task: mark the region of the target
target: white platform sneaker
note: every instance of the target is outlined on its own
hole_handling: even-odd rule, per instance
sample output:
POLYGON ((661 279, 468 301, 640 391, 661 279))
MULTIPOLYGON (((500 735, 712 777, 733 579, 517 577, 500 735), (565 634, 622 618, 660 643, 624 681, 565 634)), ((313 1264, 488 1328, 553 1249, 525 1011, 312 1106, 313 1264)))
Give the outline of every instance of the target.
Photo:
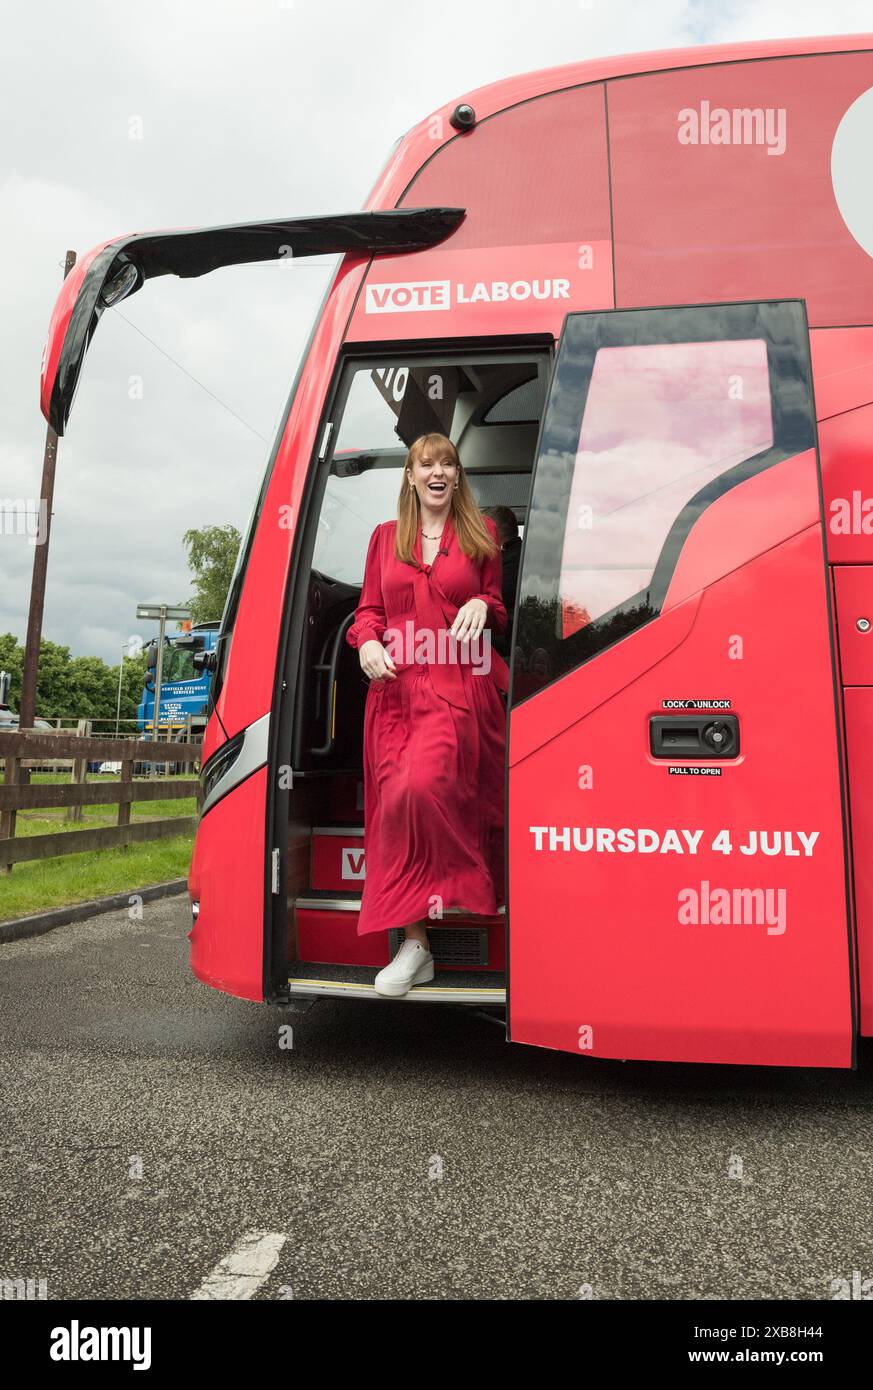
POLYGON ((429 982, 434 979, 434 968, 433 955, 418 942, 406 938, 391 962, 378 973, 374 982, 374 988, 378 994, 389 997, 397 997, 405 995, 413 985, 429 982))

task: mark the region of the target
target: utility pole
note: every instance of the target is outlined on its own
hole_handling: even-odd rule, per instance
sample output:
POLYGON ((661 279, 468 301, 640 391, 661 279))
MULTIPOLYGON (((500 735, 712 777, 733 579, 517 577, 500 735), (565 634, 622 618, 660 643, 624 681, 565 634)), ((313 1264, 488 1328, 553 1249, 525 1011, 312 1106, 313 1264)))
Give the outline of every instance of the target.
POLYGON ((123 666, 125 656, 129 656, 129 643, 124 643, 121 649, 121 657, 119 669, 119 677, 117 697, 117 703, 115 727, 115 737, 119 738, 120 710, 122 692, 123 666))
MULTIPOLYGON (((47 429, 39 504, 45 506, 45 527, 42 542, 35 544, 30 599, 23 667, 22 686, 19 714, 19 730, 32 728, 34 724, 39 654, 41 639, 47 573, 48 553, 52 512, 58 437, 50 425, 47 429)), ((65 260, 64 279, 68 276, 76 261, 76 252, 68 249, 65 260)))

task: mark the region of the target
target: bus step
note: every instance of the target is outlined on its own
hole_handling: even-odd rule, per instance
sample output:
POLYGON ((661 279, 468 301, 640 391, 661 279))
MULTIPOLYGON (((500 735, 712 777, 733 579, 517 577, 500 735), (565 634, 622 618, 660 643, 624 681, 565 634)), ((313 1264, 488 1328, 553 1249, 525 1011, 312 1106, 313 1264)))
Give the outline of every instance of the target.
MULTIPOLYGON (((334 963, 340 965, 380 968, 392 959, 403 938, 399 929, 357 935, 357 923, 361 900, 357 890, 309 890, 298 898, 293 906, 296 929, 296 955, 300 961, 334 963)), ((436 967, 447 970, 502 970, 505 965, 505 913, 503 909, 491 917, 474 916, 460 909, 447 909, 441 921, 428 924, 430 945, 436 967)))
POLYGON ((364 833, 362 825, 350 823, 321 825, 313 828, 311 839, 311 887, 316 890, 344 890, 356 884, 359 893, 364 877, 364 833))
MULTIPOLYGON (((433 982, 414 986, 406 996, 386 1002, 438 1002, 484 1006, 504 1006, 506 1001, 506 981, 502 971, 436 971, 433 982)), ((356 966, 295 962, 289 968, 289 993, 294 997, 333 997, 383 999, 373 988, 374 976, 372 970, 356 966)))

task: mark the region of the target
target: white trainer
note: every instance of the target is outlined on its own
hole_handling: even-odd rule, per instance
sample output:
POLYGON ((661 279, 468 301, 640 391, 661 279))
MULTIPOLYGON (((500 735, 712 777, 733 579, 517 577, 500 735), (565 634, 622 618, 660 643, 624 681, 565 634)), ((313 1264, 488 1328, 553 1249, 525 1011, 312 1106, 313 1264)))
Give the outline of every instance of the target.
POLYGON ((406 938, 391 962, 378 973, 374 982, 374 988, 378 994, 390 997, 397 997, 405 995, 413 985, 431 981, 434 977, 433 955, 418 942, 406 938))

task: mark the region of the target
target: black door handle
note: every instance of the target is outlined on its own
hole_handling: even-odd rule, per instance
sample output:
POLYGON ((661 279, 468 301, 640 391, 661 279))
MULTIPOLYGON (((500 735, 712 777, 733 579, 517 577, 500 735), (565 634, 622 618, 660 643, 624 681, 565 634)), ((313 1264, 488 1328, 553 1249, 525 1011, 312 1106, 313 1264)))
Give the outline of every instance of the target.
POLYGON ((710 715, 702 716, 652 716, 649 721, 650 735, 650 749, 653 757, 679 759, 712 758, 732 758, 738 755, 740 746, 738 716, 726 713, 715 718, 710 715))

